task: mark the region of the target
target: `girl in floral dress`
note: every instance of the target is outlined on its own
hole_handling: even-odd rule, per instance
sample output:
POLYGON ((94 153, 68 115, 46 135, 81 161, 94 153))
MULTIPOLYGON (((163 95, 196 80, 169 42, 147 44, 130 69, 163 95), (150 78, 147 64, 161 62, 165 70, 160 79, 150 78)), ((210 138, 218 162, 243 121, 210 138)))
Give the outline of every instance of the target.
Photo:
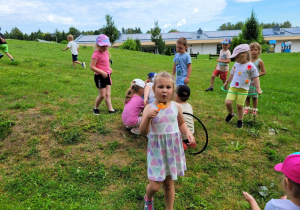
POLYGON ((144 109, 140 131, 141 135, 148 135, 147 160, 148 167, 147 168, 149 183, 146 189, 145 202, 145 209, 154 209, 153 204, 153 197, 163 184, 166 205, 166 209, 173 209, 175 195, 174 180, 177 180, 177 176, 183 176, 186 169, 186 161, 182 141, 181 133, 185 134, 189 142, 188 144, 193 144, 195 140, 192 134, 187 127, 184 119, 181 107, 178 103, 170 100, 174 98, 175 88, 174 77, 166 72, 161 72, 154 77, 153 88, 156 100, 149 105, 144 109))

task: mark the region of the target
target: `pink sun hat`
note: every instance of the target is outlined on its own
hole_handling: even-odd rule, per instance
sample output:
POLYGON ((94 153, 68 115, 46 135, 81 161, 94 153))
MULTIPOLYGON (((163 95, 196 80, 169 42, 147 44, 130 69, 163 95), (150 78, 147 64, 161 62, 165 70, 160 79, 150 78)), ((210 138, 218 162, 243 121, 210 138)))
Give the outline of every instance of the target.
POLYGON ((102 34, 100 35, 96 38, 96 43, 100 46, 111 46, 111 44, 109 40, 109 37, 105 36, 107 35, 102 34))
POLYGON ((250 51, 250 48, 248 44, 243 44, 236 46, 233 51, 233 53, 230 57, 230 58, 234 58, 235 57, 240 53, 250 51))
POLYGON ((283 163, 279 163, 273 168, 277 171, 280 171, 287 177, 291 180, 299 184, 300 184, 300 152, 296 152, 287 156, 283 163))

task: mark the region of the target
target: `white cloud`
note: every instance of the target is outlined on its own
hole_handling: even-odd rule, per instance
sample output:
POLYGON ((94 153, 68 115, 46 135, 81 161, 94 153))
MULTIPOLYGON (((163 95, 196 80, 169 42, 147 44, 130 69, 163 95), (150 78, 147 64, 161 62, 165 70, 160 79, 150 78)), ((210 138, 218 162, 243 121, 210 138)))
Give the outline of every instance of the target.
POLYGON ((163 28, 163 29, 167 29, 171 24, 165 24, 163 28))
POLYGON ((183 19, 177 23, 177 27, 181 27, 182 25, 186 24, 186 20, 184 19, 183 19))

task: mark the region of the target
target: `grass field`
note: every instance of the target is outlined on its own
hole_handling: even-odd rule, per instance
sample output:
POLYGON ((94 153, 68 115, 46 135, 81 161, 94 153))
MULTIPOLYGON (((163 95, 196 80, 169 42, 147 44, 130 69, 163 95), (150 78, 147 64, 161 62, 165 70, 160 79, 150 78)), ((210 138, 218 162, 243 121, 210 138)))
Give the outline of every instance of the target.
MULTIPOLYGON (((143 198, 148 181, 146 170, 146 155, 147 139, 130 133, 123 125, 121 118, 125 93, 134 78, 146 79, 148 72, 172 71, 173 57, 115 49, 110 49, 113 61, 113 74, 112 99, 113 107, 122 110, 114 115, 109 115, 105 105, 101 104, 99 116, 92 115, 92 110, 97 93, 93 80, 93 73, 89 68, 85 69, 78 65, 73 70, 70 51, 65 52, 61 51, 66 45, 22 41, 8 40, 10 52, 16 61, 12 62, 5 55, 0 61, 0 209, 143 209, 143 198)), ((220 79, 216 79, 214 92, 205 92, 216 63, 215 59, 208 61, 208 55, 202 55, 197 59, 193 59, 190 86, 192 93, 189 102, 194 107, 194 113, 206 126, 209 136, 209 145, 205 152, 196 156, 186 154, 188 171, 185 176, 178 179, 175 183, 176 192, 175 209, 249 209, 249 205, 243 198, 242 191, 249 191, 256 199, 262 208, 270 198, 280 198, 283 194, 280 183, 282 177, 280 173, 273 170, 275 164, 284 160, 287 155, 299 150, 300 132, 300 93, 299 81, 300 75, 300 53, 288 54, 263 54, 261 57, 265 63, 266 75, 260 79, 263 94, 259 97, 259 114, 255 123, 251 117, 245 116, 243 129, 236 129, 236 118, 230 124, 224 121, 227 114, 224 102, 226 93, 220 89, 222 84, 220 79), (259 193, 261 185, 269 189, 263 196, 259 193), (275 129, 275 135, 269 135, 269 129, 275 129)), ((93 47, 80 47, 78 61, 85 61, 89 67, 93 47)), ((162 189, 155 197, 155 209, 165 209, 162 189)))

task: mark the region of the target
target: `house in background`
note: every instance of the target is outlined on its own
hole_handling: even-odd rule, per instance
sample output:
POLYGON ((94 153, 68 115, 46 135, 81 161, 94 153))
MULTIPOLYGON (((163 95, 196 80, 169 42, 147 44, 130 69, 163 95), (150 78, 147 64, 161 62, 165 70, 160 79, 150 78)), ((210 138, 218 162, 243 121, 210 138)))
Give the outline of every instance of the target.
MULTIPOLYGON (((162 33, 162 37, 166 44, 166 46, 170 46, 173 53, 175 53, 176 40, 181 37, 185 37, 188 42, 188 47, 187 52, 191 54, 219 54, 221 47, 221 41, 225 38, 231 38, 238 36, 241 32, 241 30, 208 31, 203 31, 200 29, 195 32, 182 32, 162 33)), ((263 29, 263 37, 268 44, 271 40, 270 44, 275 42, 273 52, 278 53, 282 53, 282 46, 284 46, 284 52, 300 52, 300 28, 283 28, 276 27, 269 29, 263 29)), ((142 51, 147 52, 155 52, 155 44, 151 40, 151 34, 120 34, 119 39, 111 46, 117 48, 128 38, 137 39, 141 40, 142 51)), ((97 37, 97 35, 81 35, 74 41, 80 45, 94 45, 97 37)))

